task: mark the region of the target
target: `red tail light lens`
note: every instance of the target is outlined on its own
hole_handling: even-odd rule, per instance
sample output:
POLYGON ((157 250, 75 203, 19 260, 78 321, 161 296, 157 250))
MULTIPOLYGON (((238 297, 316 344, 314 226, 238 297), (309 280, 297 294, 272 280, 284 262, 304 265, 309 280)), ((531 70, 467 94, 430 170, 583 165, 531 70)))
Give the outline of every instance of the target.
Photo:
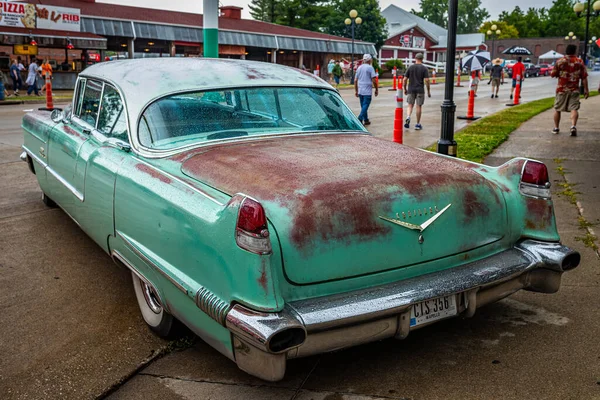
POLYGON ((267 254, 271 252, 271 246, 266 216, 265 212, 261 204, 254 200, 247 197, 242 201, 239 210, 236 231, 236 243, 242 248, 251 252, 259 254, 267 254))
POLYGON ((527 196, 531 197, 547 199, 551 199, 550 185, 547 168, 545 164, 535 161, 527 160, 523 168, 520 185, 519 184, 520 193, 527 196))
POLYGON ((521 181, 525 183, 536 185, 544 186, 549 182, 548 171, 546 165, 540 162, 528 160, 525 164, 522 175, 521 181))

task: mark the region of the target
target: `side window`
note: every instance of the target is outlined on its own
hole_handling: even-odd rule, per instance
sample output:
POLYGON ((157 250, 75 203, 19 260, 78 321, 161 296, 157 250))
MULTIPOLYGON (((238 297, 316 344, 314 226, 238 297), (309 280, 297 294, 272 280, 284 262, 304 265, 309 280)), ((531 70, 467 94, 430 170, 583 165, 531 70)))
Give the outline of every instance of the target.
POLYGON ((117 90, 113 87, 107 84, 105 86, 98 119, 97 129, 103 134, 108 137, 113 137, 128 142, 126 120, 124 107, 122 103, 121 98, 117 90))
POLYGON ((73 114, 77 116, 79 116, 81 111, 81 107, 82 103, 84 90, 86 81, 86 79, 80 79, 78 82, 75 97, 75 104, 73 110, 73 114))
POLYGON ((102 83, 97 81, 90 80, 88 79, 84 88, 80 105, 77 116, 82 120, 95 128, 98 114, 102 89, 102 83))

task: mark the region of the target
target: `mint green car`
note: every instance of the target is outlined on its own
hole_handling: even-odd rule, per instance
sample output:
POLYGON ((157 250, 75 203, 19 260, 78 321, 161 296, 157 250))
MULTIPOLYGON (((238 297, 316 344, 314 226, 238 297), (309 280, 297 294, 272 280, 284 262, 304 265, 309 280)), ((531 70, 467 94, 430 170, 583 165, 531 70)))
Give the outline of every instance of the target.
POLYGON ((37 178, 47 206, 57 205, 120 265, 129 269, 143 318, 158 335, 169 336, 176 318, 248 373, 272 382, 284 378, 287 360, 393 337, 403 339, 412 331, 448 317, 472 317, 478 308, 522 289, 550 294, 559 290, 562 273, 578 266, 581 255, 559 243, 546 165, 537 161, 518 158, 496 168, 443 156, 370 136, 332 86, 308 73, 274 64, 230 60, 165 58, 108 62, 95 65, 80 73, 72 104, 64 110, 29 112, 24 118, 24 159, 37 178))

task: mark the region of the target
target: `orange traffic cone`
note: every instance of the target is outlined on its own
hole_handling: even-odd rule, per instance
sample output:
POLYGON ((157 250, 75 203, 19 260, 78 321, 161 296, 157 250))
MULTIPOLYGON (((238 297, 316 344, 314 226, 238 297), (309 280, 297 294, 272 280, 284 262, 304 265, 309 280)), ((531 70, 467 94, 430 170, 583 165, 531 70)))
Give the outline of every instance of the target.
MULTIPOLYGON (((465 116, 457 116, 458 119, 471 120, 476 120, 482 117, 476 116, 474 114, 475 95, 475 91, 470 86, 469 93, 469 97, 467 111, 467 115, 465 116)), ((474 79, 476 75, 475 76, 476 72, 472 72, 472 79, 474 79)))
POLYGON ((45 110, 52 111, 54 110, 52 94, 52 87, 51 78, 49 73, 45 74, 46 97, 46 107, 44 108, 40 108, 40 110, 45 110))
POLYGON ((520 104, 520 100, 521 84, 521 76, 517 74, 516 79, 516 84, 514 93, 513 102, 511 103, 507 103, 506 106, 515 106, 520 104))
POLYGON ((403 143, 403 99, 402 80, 398 79, 398 85, 396 95, 396 106, 394 118, 393 139, 394 142, 401 144, 403 143))

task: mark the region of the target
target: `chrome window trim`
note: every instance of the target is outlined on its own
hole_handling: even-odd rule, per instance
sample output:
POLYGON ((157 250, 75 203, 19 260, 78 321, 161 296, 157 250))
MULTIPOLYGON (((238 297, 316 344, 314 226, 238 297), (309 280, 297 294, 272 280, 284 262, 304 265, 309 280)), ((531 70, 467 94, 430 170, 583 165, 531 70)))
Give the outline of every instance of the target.
MULTIPOLYGON (((85 80, 86 79, 94 79, 100 81, 104 84, 108 84, 114 88, 118 93, 122 103, 126 121, 125 124, 126 124, 127 134, 129 142, 134 153, 138 153, 137 146, 137 142, 135 141, 131 132, 129 112, 126 100, 123 95, 122 91, 117 83, 110 80, 99 77, 91 76, 80 75, 79 79, 85 80)), ((106 138, 107 137, 103 135, 99 131, 98 134, 106 138)), ((102 96, 100 100, 102 101, 102 96)))
POLYGON ((183 151, 227 143, 234 143, 248 141, 252 141, 258 139, 271 139, 277 137, 283 137, 331 134, 358 134, 371 135, 367 130, 363 131, 324 131, 300 133, 276 133, 261 135, 254 135, 250 137, 216 140, 205 143, 195 143, 171 149, 163 150, 152 149, 142 145, 139 141, 138 132, 142 116, 148 108, 157 101, 164 98, 175 95, 208 91, 232 90, 239 89, 280 88, 306 88, 327 90, 339 96, 343 104, 353 116, 354 115, 348 106, 343 100, 337 91, 331 87, 327 87, 316 85, 301 85, 262 86, 255 86, 251 85, 234 87, 230 86, 221 86, 204 89, 190 89, 167 92, 150 100, 141 110, 136 119, 135 127, 130 127, 136 134, 129 137, 135 140, 132 143, 132 147, 137 154, 146 158, 162 158, 171 156, 179 153, 183 151))
POLYGON ((23 145, 22 147, 25 152, 34 160, 40 164, 44 169, 52 175, 64 186, 81 202, 84 202, 84 194, 80 192, 59 174, 54 170, 53 171, 52 167, 37 156, 29 149, 23 145))

